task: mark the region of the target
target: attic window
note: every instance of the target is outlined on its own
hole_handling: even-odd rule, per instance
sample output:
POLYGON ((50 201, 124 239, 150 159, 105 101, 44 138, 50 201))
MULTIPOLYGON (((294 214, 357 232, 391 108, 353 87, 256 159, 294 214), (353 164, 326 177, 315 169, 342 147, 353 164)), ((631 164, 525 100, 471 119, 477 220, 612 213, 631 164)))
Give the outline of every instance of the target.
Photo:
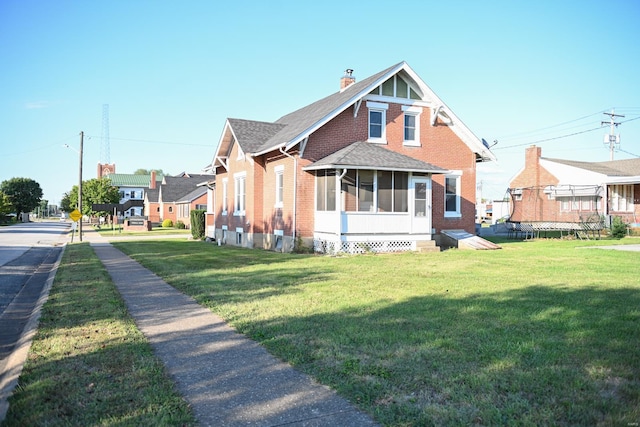
POLYGON ((394 97, 407 99, 420 100, 421 98, 416 91, 412 88, 408 82, 398 75, 395 75, 387 80, 381 85, 370 92, 371 95, 378 95, 390 97, 394 97))

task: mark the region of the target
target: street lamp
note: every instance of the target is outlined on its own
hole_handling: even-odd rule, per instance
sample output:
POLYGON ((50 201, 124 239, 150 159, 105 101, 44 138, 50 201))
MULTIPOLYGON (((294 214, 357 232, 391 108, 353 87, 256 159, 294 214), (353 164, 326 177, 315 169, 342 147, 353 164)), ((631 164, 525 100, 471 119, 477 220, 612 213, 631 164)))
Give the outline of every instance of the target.
MULTIPOLYGON (((82 181, 83 159, 83 141, 84 133, 82 130, 80 133, 80 148, 79 152, 67 144, 64 144, 65 147, 73 150, 79 153, 79 172, 78 195, 78 209, 81 214, 82 215, 82 181)), ((81 215, 79 222, 79 241, 82 242, 82 217, 81 215)))

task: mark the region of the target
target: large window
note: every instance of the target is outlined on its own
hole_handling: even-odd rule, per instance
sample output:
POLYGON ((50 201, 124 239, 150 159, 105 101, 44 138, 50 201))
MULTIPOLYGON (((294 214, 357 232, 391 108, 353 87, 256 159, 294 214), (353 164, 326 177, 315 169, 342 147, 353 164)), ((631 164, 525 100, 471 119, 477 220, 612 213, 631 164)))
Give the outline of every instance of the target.
POLYGON ((622 212, 633 212, 633 185, 611 185, 610 188, 610 195, 611 211, 622 212))
POLYGON ((460 198, 460 175, 449 175, 445 177, 445 217, 458 217, 461 215, 460 198))
POLYGON ((317 172, 316 179, 316 209, 319 211, 336 211, 336 174, 335 170, 322 170, 317 172))
POLYGON ((284 166, 279 166, 274 169, 275 171, 275 208, 283 208, 284 184, 284 166))
POLYGON ((234 215, 245 215, 246 183, 246 173, 241 173, 234 175, 234 215))
POLYGON ((341 179, 342 191, 342 210, 350 212, 408 212, 408 173, 403 172, 362 170, 351 170, 341 179))

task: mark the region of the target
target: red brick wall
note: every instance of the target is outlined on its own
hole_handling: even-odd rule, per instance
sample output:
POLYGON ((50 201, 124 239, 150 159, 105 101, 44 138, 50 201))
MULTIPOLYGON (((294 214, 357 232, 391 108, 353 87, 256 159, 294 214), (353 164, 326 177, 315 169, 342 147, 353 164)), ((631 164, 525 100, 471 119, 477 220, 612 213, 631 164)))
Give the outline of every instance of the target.
MULTIPOLYGON (((231 232, 237 227, 243 226, 246 232, 271 234, 276 229, 283 229, 285 236, 293 233, 293 203, 294 161, 276 150, 251 161, 237 161, 237 146, 234 146, 228 159, 229 171, 218 167, 216 181, 215 225, 217 229, 226 224, 231 232), (233 216, 234 172, 247 171, 246 191, 247 195, 247 217, 242 219, 233 216), (282 209, 275 209, 275 166, 284 165, 284 205, 282 209), (223 180, 228 177, 227 197, 228 216, 221 215, 223 191, 223 180)), ((404 133, 404 115, 400 104, 390 104, 386 116, 386 148, 421 160, 448 170, 462 171, 461 186, 461 218, 444 218, 444 175, 433 176, 433 225, 437 233, 444 229, 464 229, 470 232, 475 232, 475 200, 476 170, 475 155, 453 132, 448 126, 440 122, 431 127, 431 110, 425 106, 420 116, 420 147, 408 147, 403 145, 404 133)), ((368 110, 364 102, 355 118, 352 106, 310 136, 302 159, 294 149, 292 154, 298 158, 297 188, 296 235, 311 239, 314 228, 315 184, 314 173, 302 172, 302 168, 354 142, 368 140, 368 110)))

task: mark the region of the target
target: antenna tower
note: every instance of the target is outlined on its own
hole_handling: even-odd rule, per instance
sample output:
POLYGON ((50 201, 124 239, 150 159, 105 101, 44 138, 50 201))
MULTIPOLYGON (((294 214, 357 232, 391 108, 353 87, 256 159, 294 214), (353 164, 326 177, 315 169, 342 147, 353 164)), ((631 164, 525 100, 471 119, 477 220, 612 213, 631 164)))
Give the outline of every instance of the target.
POLYGON ((110 152, 109 129, 109 104, 103 104, 102 117, 102 132, 101 137, 100 158, 100 162, 105 165, 110 164, 110 152))

